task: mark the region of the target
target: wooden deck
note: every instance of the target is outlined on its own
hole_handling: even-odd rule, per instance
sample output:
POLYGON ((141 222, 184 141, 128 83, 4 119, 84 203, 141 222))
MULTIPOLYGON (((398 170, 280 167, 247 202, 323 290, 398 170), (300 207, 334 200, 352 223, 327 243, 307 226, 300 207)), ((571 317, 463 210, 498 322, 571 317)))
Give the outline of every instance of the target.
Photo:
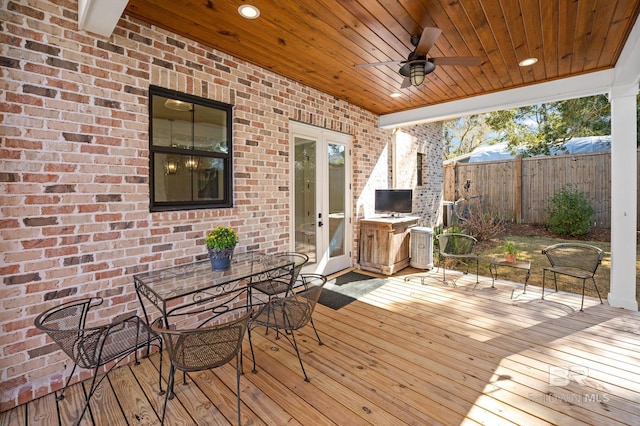
MULTIPOLYGON (((579 313, 580 295, 554 294, 540 301, 540 289, 531 285, 523 296, 519 285, 500 281, 491 289, 491 278, 483 278, 475 290, 469 276, 461 278, 456 289, 433 280, 405 282, 400 275, 375 291, 337 311, 318 305, 314 318, 325 345, 319 346, 309 326, 301 331, 300 345, 311 383, 304 383, 296 357, 286 339, 274 340, 274 334, 255 333, 259 373, 252 374, 248 342, 244 348, 245 374, 241 377, 242 424, 306 425, 499 424, 535 425, 548 424, 640 425, 640 314, 603 305, 593 299, 585 299, 585 311, 579 313), (550 368, 556 375, 550 381, 550 368)), ((116 368, 102 384, 92 403, 95 425, 159 425, 158 415, 164 398, 157 395, 157 353, 140 364, 116 368)), ((235 423, 235 371, 232 363, 218 369, 191 375, 192 381, 185 387, 177 375, 176 398, 169 403, 167 424, 215 425, 235 423)), ((0 414, 0 425, 70 425, 81 407, 80 386, 75 384, 64 401, 57 403, 53 394, 0 414)), ((87 414, 82 424, 92 424, 87 414)))

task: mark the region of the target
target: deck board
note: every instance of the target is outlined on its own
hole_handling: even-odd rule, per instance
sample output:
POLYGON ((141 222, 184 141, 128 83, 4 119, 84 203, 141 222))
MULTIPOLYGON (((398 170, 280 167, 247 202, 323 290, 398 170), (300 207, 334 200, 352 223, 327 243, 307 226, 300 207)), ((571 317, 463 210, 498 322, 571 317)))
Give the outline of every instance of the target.
MULTIPOLYGON (((58 417, 55 394, 51 393, 34 401, 32 405, 30 406, 27 418, 27 424, 56 424, 58 421, 58 417)), ((17 424, 15 425, 24 424, 24 421, 20 421, 16 418, 13 423, 9 422, 8 425, 17 424)))
MULTIPOLYGON (((294 350, 287 340, 258 328, 253 331, 258 372, 254 375, 248 341, 243 345, 244 373, 241 379, 242 423, 262 425, 367 425, 372 424, 457 425, 640 424, 640 374, 636 366, 640 364, 640 313, 612 308, 593 298, 585 298, 585 312, 579 312, 580 295, 567 293, 545 293, 545 300, 540 299, 540 287, 529 286, 525 295, 520 284, 498 280, 493 290, 490 278, 482 277, 476 288, 474 275, 458 275, 457 287, 443 285, 435 272, 427 280, 391 278, 388 283, 338 311, 318 304, 313 318, 324 344, 320 346, 310 326, 296 334, 310 383, 304 381, 294 350), (550 367, 572 368, 578 373, 560 387, 550 384, 550 367)), ((102 384, 91 403, 96 425, 158 425, 165 396, 158 394, 159 354, 154 354, 137 365, 130 364, 114 370, 102 384)), ((220 368, 190 375, 188 386, 182 385, 182 373, 176 374, 176 396, 169 404, 166 424, 228 425, 236 423, 235 365, 231 363, 220 368)), ((83 399, 80 383, 70 387, 64 400, 57 402, 54 393, 0 414, 0 425, 69 425, 80 412, 83 399)), ((164 388, 170 365, 166 356, 163 364, 164 388)), ((81 425, 93 424, 87 413, 81 425)))
MULTIPOLYGON (((0 426, 13 426, 18 425, 18 426, 27 424, 27 419, 26 414, 27 404, 25 404, 6 411, 0 414, 0 426)), ((34 400, 32 407, 34 407, 38 404, 34 400)), ((36 424, 44 424, 40 422, 36 424)))
MULTIPOLYGON (((502 407, 503 402, 491 399, 476 400, 486 382, 465 371, 461 372, 458 364, 453 367, 447 367, 446 363, 449 353, 460 349, 456 347, 450 347, 437 352, 432 352, 433 344, 424 341, 423 336, 419 336, 417 330, 430 325, 421 320, 419 324, 409 324, 405 322, 397 322, 385 317, 381 318, 379 313, 370 312, 371 317, 359 318, 354 316, 354 321, 359 323, 351 339, 355 339, 357 335, 368 335, 366 344, 374 347, 362 347, 362 353, 379 352, 372 362, 379 362, 382 356, 386 356, 386 362, 391 365, 398 365, 398 369, 393 370, 393 377, 401 377, 406 380, 405 384, 414 388, 421 387, 427 391, 423 397, 434 399, 436 403, 445 407, 441 414, 443 421, 450 421, 455 412, 464 417, 470 405, 475 402, 489 413, 493 413, 508 409, 511 417, 510 421, 520 424, 541 424, 517 407, 523 402, 519 401, 510 407, 502 407), (375 321, 377 316, 379 324, 369 325, 369 321, 375 321), (457 395, 455 399, 450 398, 451 394, 457 395)), ((445 330, 445 341, 452 333, 445 330)), ((486 422, 488 413, 479 421, 486 422)), ((358 307, 354 303, 353 310, 358 307)), ((363 310, 370 311, 366 306, 363 310)))
MULTIPOLYGON (((514 398, 508 394, 502 395, 500 399, 517 407, 533 413, 533 408, 531 402, 528 398, 528 394, 533 390, 542 391, 541 388, 528 390, 522 389, 519 393, 519 398, 514 398)), ((538 334, 523 332, 521 337, 529 341, 537 341, 538 344, 542 345, 546 343, 538 334)), ((563 418, 556 413, 552 413, 552 417, 547 418, 546 420, 553 423, 563 423, 572 419, 568 418, 563 418)), ((588 416, 594 417, 594 413, 589 413, 587 417, 577 409, 571 407, 573 411, 579 412, 577 413, 573 413, 574 416, 581 417, 588 419, 588 416)), ((461 313, 464 312, 464 304, 474 304, 472 300, 471 302, 458 303, 455 306, 461 313)), ((514 346, 510 341, 509 344, 505 346, 498 346, 507 350, 508 350, 514 346)), ((445 331, 448 337, 451 337, 455 330, 445 331)), ((446 330, 447 324, 437 324, 444 330, 446 330)), ((505 327, 504 333, 509 333, 512 327, 505 327)), ((391 324, 392 329, 402 327, 397 324, 391 324)), ((462 347, 466 346, 463 341, 460 341, 459 346, 462 347)), ((545 378, 548 378, 548 371, 544 371, 545 378)), ((514 414, 513 409, 510 414, 510 418, 513 418, 514 414)), ((465 380, 468 386, 472 381, 470 380, 465 380)), ((528 419, 525 423, 530 424, 532 420, 528 419)), ((464 353, 464 349, 459 349, 460 353, 464 353)), ((472 352, 467 356, 472 357, 472 352)), ((525 420, 517 420, 520 423, 525 420)), ((457 360, 460 362, 464 362, 464 360, 457 360)), ((545 382, 541 383, 546 386, 545 382)), ((600 413, 605 415, 608 413, 600 413)), ((463 314, 470 314, 466 312, 463 314)), ((453 377, 449 378, 453 380, 453 377)), ((482 385, 482 382, 478 385, 482 385)), ((493 395, 495 397, 495 391, 493 395)), ((448 351, 453 352, 453 350, 448 351)))

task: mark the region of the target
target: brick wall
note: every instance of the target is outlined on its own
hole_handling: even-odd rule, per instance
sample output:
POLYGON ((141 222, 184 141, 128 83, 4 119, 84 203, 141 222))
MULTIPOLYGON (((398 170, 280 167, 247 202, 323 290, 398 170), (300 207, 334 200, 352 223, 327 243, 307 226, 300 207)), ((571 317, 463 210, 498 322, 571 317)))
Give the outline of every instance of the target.
MULTIPOLYGON (((405 126, 396 133, 396 143, 401 139, 398 135, 406 135, 406 149, 402 150, 396 149, 397 164, 406 165, 403 169, 404 173, 404 178, 409 185, 404 186, 414 188, 413 210, 412 214, 421 218, 419 223, 421 226, 434 227, 442 222, 442 213, 440 207, 442 199, 443 171, 441 128, 436 125, 427 126, 423 125, 405 126), (423 153, 423 182, 422 186, 417 186, 417 153, 423 153)), ((399 169, 397 174, 402 174, 399 169)))
MULTIPOLYGON (((70 370, 68 359, 32 327, 35 316, 45 308, 78 296, 99 295, 105 299, 101 320, 139 310, 131 275, 147 270, 192 262, 204 255, 203 234, 214 225, 231 225, 240 231, 240 250, 286 251, 289 247, 289 147, 288 124, 291 119, 354 135, 353 152, 354 211, 359 217, 370 213, 371 203, 364 203, 365 187, 388 180, 388 146, 393 132, 377 128, 378 117, 357 107, 184 38, 124 16, 109 39, 77 30, 77 1, 8 0, 2 2, 0 44, 2 83, 0 98, 1 169, 0 174, 0 242, 2 283, 0 289, 0 411, 59 389, 70 370), (149 213, 148 88, 152 84, 234 105, 234 209, 149 213)), ((427 126, 425 144, 435 143, 439 125, 427 126)))

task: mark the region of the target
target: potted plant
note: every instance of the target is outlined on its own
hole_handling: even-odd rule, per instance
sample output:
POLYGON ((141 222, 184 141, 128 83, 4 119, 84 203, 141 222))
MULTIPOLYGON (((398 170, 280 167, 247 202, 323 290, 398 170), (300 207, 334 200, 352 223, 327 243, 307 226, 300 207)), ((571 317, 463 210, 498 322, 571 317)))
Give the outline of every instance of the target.
POLYGON ((505 258, 508 263, 513 263, 516 261, 517 251, 516 247, 512 241, 505 241, 502 245, 502 246, 504 250, 504 254, 505 258))
POLYGON ((238 233, 232 227, 218 226, 208 231, 208 232, 205 238, 205 243, 207 247, 213 271, 214 270, 225 270, 230 268, 231 260, 234 250, 238 242, 238 233))

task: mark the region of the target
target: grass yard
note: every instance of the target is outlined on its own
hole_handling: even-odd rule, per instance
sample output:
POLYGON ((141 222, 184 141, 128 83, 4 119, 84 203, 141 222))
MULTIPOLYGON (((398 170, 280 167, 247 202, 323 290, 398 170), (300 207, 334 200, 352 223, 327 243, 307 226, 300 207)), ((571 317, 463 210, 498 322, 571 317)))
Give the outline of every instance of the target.
MULTIPOLYGON (((610 287, 611 243, 607 241, 597 241, 565 239, 549 235, 529 235, 525 232, 520 233, 517 226, 509 227, 503 237, 487 241, 483 241, 478 244, 480 257, 479 268, 479 274, 486 276, 491 276, 489 269, 489 260, 495 256, 503 256, 503 250, 501 244, 505 239, 513 242, 518 251, 518 259, 531 261, 531 273, 528 285, 541 287, 543 268, 549 265, 547 258, 542 253, 543 248, 562 242, 579 242, 596 246, 605 251, 605 256, 602 263, 596 273, 595 278, 602 297, 606 299, 610 287)), ((581 280, 558 275, 558 286, 559 290, 577 293, 581 293, 582 289, 581 280)), ((510 268, 499 268, 499 278, 517 282, 522 282, 524 278, 523 271, 510 268)), ((585 294, 596 297, 597 293, 589 279, 586 286, 585 294)), ((464 265, 453 265, 453 261, 447 263, 451 269, 466 270, 464 265)), ((547 275, 546 288, 553 288, 553 282, 552 275, 547 275)), ((636 294, 640 294, 640 282, 636 272, 636 294)), ((640 270, 640 263, 636 261, 637 270, 640 270)), ((640 253, 640 246, 637 246, 637 253, 640 253)))

